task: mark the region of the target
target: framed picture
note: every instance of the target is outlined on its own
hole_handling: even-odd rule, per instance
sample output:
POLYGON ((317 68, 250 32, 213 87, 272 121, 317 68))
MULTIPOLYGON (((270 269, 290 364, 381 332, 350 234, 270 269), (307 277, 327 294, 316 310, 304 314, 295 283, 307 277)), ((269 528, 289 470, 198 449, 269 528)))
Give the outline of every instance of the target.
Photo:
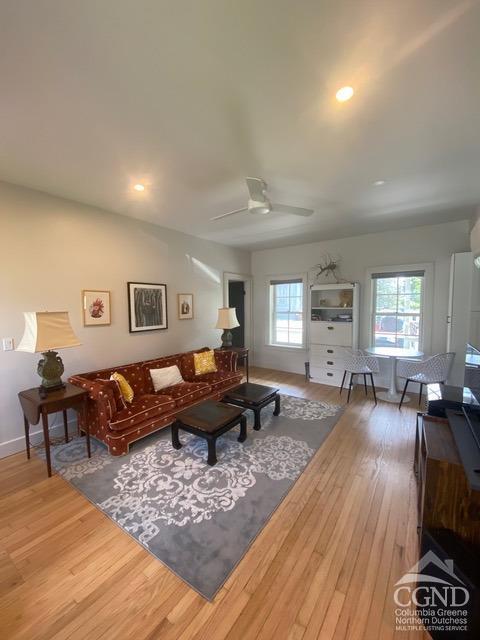
POLYGON ((167 286, 163 284, 128 282, 129 324, 129 332, 136 332, 168 329, 167 304, 167 286))
POLYGON ((178 309, 178 319, 193 319, 193 294, 189 293, 177 293, 178 309))
POLYGON ((82 290, 83 326, 94 326, 109 325, 111 324, 110 291, 98 290, 82 290))

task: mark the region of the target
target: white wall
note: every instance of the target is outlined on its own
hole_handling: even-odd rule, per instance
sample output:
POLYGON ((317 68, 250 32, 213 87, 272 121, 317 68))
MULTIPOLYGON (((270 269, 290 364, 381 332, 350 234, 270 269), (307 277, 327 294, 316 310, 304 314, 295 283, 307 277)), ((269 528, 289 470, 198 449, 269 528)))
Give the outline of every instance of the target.
POLYGON ((475 257, 480 254, 480 207, 478 207, 475 218, 472 222, 472 226, 470 234, 470 248, 473 253, 475 257))
MULTIPOLYGON (((0 256, 0 337, 14 337, 17 344, 23 333, 23 310, 68 310, 74 330, 82 343, 82 347, 63 350, 61 354, 65 365, 65 380, 68 375, 106 366, 131 362, 201 346, 219 344, 220 332, 214 328, 218 307, 223 305, 223 271, 250 273, 250 253, 239 250, 37 192, 0 183, 0 230, 2 241, 0 256), (127 281, 167 283, 169 330, 130 334, 128 328, 127 281), (112 291, 112 325, 104 327, 82 327, 81 290, 98 288, 112 291), (177 320, 177 292, 193 292, 195 320, 177 320)), ((17 396, 18 391, 40 384, 36 372, 37 354, 0 351, 0 457, 23 448, 23 422, 17 396)))
MULTIPOLYGON (((341 274, 345 279, 360 282, 360 348, 368 346, 369 330, 367 318, 370 302, 365 294, 366 288, 366 269, 373 267, 420 263, 434 263, 433 304, 433 319, 431 348, 433 353, 444 350, 446 343, 446 316, 447 312, 450 257, 453 252, 469 251, 469 239, 470 223, 466 220, 442 224, 360 236, 330 241, 252 252, 252 269, 255 284, 254 303, 255 348, 254 361, 256 365, 300 373, 304 373, 304 364, 308 353, 304 350, 267 346, 266 323, 267 306, 266 283, 270 275, 307 272, 316 264, 326 252, 341 256, 341 274)), ((383 365, 381 374, 386 375, 387 370, 383 365)))

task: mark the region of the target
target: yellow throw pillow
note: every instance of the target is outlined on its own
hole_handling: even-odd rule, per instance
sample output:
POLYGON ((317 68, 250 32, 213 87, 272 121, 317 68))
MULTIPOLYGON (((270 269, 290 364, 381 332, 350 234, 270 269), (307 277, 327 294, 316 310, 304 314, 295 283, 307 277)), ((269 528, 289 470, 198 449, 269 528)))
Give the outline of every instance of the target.
POLYGON ((118 384, 120 388, 121 393, 123 397, 126 402, 131 403, 134 397, 134 392, 132 388, 124 376, 118 372, 114 372, 110 377, 111 380, 115 380, 118 384))
POLYGON ((217 369, 215 361, 215 355, 213 350, 212 350, 202 352, 193 354, 194 361, 195 375, 200 375, 208 373, 217 372, 217 369))

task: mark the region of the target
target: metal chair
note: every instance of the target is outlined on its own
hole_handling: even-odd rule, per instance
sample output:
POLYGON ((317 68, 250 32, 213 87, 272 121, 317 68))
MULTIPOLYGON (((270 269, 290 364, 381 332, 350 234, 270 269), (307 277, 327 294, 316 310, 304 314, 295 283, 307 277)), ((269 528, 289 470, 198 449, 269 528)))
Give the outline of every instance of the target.
POLYGON ((363 375, 364 380, 365 394, 368 395, 367 382, 366 377, 369 376, 371 381, 375 403, 377 405, 376 391, 373 378, 373 373, 379 373, 379 365, 377 357, 365 355, 361 350, 353 350, 348 352, 345 361, 345 369, 340 390, 340 395, 341 395, 344 385, 347 373, 350 373, 350 377, 347 400, 347 404, 349 402, 353 381, 353 377, 356 375, 363 375))
POLYGON ((416 382, 420 384, 418 404, 420 405, 422 396, 423 386, 435 383, 444 383, 447 378, 455 356, 455 352, 446 352, 448 353, 437 354, 423 361, 403 359, 399 359, 397 365, 397 372, 398 376, 406 379, 404 387, 399 405, 399 409, 401 409, 409 382, 416 382))

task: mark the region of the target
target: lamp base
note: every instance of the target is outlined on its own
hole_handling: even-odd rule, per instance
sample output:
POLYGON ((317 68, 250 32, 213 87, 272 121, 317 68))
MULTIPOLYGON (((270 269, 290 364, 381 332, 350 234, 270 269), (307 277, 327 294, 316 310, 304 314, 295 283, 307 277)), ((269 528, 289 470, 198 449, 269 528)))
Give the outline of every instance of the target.
POLYGON ((41 385, 38 387, 39 393, 40 398, 43 399, 47 398, 48 394, 59 390, 65 389, 66 387, 65 383, 62 382, 60 385, 53 387, 48 387, 48 388, 41 385))
POLYGON ((39 362, 37 368, 37 373, 42 379, 40 387, 40 393, 43 394, 66 387, 62 381, 61 376, 64 371, 64 366, 62 360, 58 355, 58 353, 52 350, 45 351, 47 352, 42 353, 43 357, 39 362))
POLYGON ((221 336, 222 344, 222 348, 227 348, 232 346, 232 332, 227 329, 225 329, 222 334, 221 336))

